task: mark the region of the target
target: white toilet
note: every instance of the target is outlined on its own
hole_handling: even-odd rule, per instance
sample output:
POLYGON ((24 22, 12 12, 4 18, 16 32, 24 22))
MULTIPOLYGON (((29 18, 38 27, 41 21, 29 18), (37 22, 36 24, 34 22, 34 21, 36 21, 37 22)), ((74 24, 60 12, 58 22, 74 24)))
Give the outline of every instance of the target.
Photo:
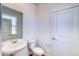
POLYGON ((36 42, 37 44, 36 40, 32 40, 28 41, 28 46, 34 56, 43 56, 45 52, 44 51, 42 48, 36 46, 36 42))

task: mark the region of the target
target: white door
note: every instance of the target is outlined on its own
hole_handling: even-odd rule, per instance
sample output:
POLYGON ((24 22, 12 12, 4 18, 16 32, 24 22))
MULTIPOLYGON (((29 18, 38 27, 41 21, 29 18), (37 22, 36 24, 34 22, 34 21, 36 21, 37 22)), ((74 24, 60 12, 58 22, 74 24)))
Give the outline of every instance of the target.
MULTIPOLYGON (((76 13, 73 13, 77 10, 75 6, 74 8, 67 9, 52 13, 51 14, 51 36, 52 44, 53 52, 52 50, 53 55, 63 55, 61 56, 66 55, 64 56, 70 55, 74 55, 74 49, 73 44, 75 39, 74 39, 75 25, 74 26, 75 22, 75 19, 77 18, 73 17, 77 15, 76 13), (74 11, 74 9, 75 9, 75 10, 74 11)), ((79 8, 78 6, 77 8, 79 8)))

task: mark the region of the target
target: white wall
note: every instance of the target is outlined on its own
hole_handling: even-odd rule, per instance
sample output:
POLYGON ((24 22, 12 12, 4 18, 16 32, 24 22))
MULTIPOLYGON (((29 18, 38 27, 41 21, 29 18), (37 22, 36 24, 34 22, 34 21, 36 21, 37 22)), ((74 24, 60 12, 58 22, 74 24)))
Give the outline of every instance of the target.
POLYGON ((25 5, 26 9, 25 7, 24 9, 23 13, 24 11, 23 22, 23 38, 26 40, 30 40, 32 38, 33 40, 36 36, 35 37, 36 33, 36 9, 35 5, 31 4, 27 4, 25 5))
POLYGON ((60 10, 74 6, 79 5, 79 4, 39 4, 37 7, 37 16, 38 14, 37 22, 38 26, 37 24, 37 37, 39 46, 43 48, 46 52, 48 55, 52 55, 52 51, 51 53, 52 50, 52 46, 51 48, 52 42, 52 40, 50 38, 50 12, 52 11, 53 12, 59 10, 60 10))

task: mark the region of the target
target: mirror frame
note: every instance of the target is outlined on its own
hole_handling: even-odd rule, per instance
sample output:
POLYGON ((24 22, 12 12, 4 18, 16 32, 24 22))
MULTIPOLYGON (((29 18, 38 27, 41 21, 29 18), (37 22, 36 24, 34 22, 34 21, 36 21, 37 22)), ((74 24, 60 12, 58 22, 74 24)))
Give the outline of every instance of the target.
POLYGON ((2 5, 2 11, 3 9, 2 14, 3 16, 1 17, 13 20, 14 17, 16 20, 16 30, 17 34, 12 34, 12 38, 15 39, 19 39, 23 38, 23 13, 15 10, 6 6, 2 5))

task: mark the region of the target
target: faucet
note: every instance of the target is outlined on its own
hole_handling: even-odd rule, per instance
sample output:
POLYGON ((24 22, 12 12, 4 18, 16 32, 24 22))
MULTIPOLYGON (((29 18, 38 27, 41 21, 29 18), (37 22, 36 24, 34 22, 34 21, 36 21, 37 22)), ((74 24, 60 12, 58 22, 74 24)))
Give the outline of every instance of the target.
POLYGON ((12 40, 12 43, 17 43, 17 41, 13 39, 12 34, 9 34, 12 40))

